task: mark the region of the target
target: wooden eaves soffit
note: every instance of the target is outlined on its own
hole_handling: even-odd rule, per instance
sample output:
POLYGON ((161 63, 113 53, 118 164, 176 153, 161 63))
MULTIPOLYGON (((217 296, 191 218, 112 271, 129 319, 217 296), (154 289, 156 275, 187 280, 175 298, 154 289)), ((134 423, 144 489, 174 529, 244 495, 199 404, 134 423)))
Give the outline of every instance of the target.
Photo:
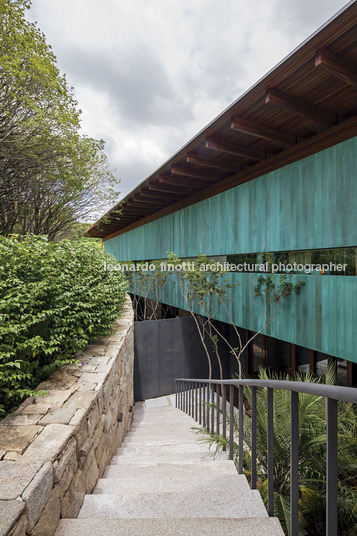
POLYGON ((305 157, 357 135, 357 0, 345 5, 345 7, 198 134, 87 231, 88 236, 99 237, 105 240, 128 231, 305 157))

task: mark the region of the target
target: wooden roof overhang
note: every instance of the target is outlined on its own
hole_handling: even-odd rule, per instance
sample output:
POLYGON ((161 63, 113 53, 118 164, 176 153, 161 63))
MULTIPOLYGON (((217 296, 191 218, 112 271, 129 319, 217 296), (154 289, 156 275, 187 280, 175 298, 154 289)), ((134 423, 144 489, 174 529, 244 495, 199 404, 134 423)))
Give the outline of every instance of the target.
POLYGON ((140 184, 102 218, 88 229, 86 235, 106 240, 164 216, 305 157, 357 135, 357 1, 352 1, 236 101, 150 176, 140 184))

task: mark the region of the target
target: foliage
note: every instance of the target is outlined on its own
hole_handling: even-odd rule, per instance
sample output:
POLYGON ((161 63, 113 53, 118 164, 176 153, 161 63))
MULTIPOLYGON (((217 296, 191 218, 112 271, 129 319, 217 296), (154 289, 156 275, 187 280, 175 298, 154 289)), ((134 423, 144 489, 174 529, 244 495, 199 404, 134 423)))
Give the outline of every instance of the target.
POLYGON ((46 234, 52 240, 76 221, 95 216, 118 198, 118 194, 115 190, 118 182, 109 167, 104 152, 104 143, 80 134, 80 113, 72 91, 56 65, 56 58, 41 32, 36 25, 26 20, 25 13, 31 3, 26 0, 0 0, 0 234, 7 235, 15 232, 22 233, 46 234))
POLYGON ((85 233, 91 224, 87 223, 73 222, 72 226, 65 229, 56 236, 56 241, 67 239, 68 240, 81 240, 82 242, 86 242, 91 244, 95 244, 97 247, 102 248, 102 238, 85 237, 85 233))
MULTIPOLYGON (((136 321, 146 320, 155 320, 164 318, 160 305, 163 300, 166 287, 170 280, 171 274, 162 270, 160 265, 162 261, 156 260, 150 260, 150 270, 138 269, 138 265, 130 261, 121 263, 128 268, 125 273, 129 283, 130 289, 133 295, 133 305, 136 321)), ((141 263, 144 269, 146 263, 141 263)))
MULTIPOLYGON (((299 480, 300 496, 299 500, 300 530, 301 535, 321 536, 325 534, 326 466, 326 416, 325 399, 305 393, 299 393, 299 480)), ((348 536, 356 535, 357 527, 357 491, 356 468, 357 443, 356 409, 353 405, 340 402, 338 418, 339 449, 338 454, 338 468, 339 488, 338 497, 339 527, 338 534, 348 536)), ((275 513, 279 518, 286 535, 290 533, 290 391, 274 390, 274 501, 275 513)), ((257 456, 258 488, 267 504, 267 404, 266 389, 257 389, 257 456)), ((251 388, 245 386, 244 445, 244 462, 245 474, 249 479, 251 468, 251 414, 250 410, 251 388)), ((216 433, 210 433, 200 428, 204 435, 202 441, 215 446, 217 452, 228 446, 229 440, 216 433)), ((319 380, 310 376, 295 377, 298 381, 335 383, 332 371, 328 371, 326 378, 319 380)), ((235 416, 234 425, 234 461, 238 465, 238 445, 236 441, 239 433, 238 420, 235 416)), ((260 379, 291 379, 260 370, 260 379)))
POLYGON ((222 380, 223 372, 221 356, 221 345, 227 345, 231 354, 236 360, 240 377, 242 374, 241 357, 251 342, 272 322, 279 312, 284 301, 294 293, 299 294, 302 286, 306 283, 300 282, 294 283, 291 274, 275 276, 268 274, 261 275, 254 290, 255 296, 263 299, 265 315, 259 330, 246 340, 242 340, 240 333, 231 316, 229 304, 232 300, 232 289, 236 287, 239 283, 232 283, 225 270, 224 265, 205 255, 200 255, 196 258, 182 259, 174 252, 167 252, 166 261, 160 260, 146 262, 148 269, 144 270, 138 269, 135 263, 122 263, 128 266, 127 275, 134 298, 134 307, 137 319, 154 319, 161 318, 158 314, 160 304, 165 298, 166 289, 177 285, 179 289, 187 310, 191 313, 194 320, 207 358, 209 370, 209 378, 212 378, 212 366, 211 353, 216 357, 222 380), (233 346, 214 320, 219 318, 221 312, 225 316, 232 327, 236 337, 237 345, 233 346))
MULTIPOLYGON (((223 305, 226 312, 228 312, 227 304, 231 301, 229 290, 237 286, 228 281, 226 277, 226 273, 220 263, 216 263, 214 259, 209 258, 205 255, 200 255, 195 259, 190 259, 189 265, 187 270, 177 270, 175 279, 180 289, 183 298, 187 307, 195 321, 198 332, 207 357, 209 369, 209 378, 212 378, 212 366, 210 352, 206 342, 206 338, 210 343, 218 362, 220 373, 220 378, 223 379, 223 369, 220 354, 219 338, 221 338, 230 346, 228 341, 224 338, 222 333, 218 331, 213 321, 218 315, 219 311, 223 305)), ((185 263, 173 252, 167 252, 167 258, 169 263, 176 267, 180 267, 185 263)), ((238 358, 238 366, 240 362, 238 358)))
POLYGON ((275 278, 275 279, 270 275, 265 276, 261 275, 258 279, 258 283, 254 289, 255 295, 264 298, 269 303, 275 302, 278 303, 283 299, 290 296, 294 293, 298 295, 305 284, 303 281, 293 282, 291 274, 284 274, 279 276, 279 279, 275 278))
POLYGON ((73 354, 100 335, 110 332, 114 321, 119 316, 124 301, 127 284, 120 271, 103 271, 104 262, 117 263, 113 257, 98 248, 87 243, 64 241, 57 243, 50 242, 44 237, 27 236, 23 237, 14 236, 9 238, 0 237, 0 409, 7 411, 24 397, 30 395, 37 384, 63 364, 73 360, 73 354))

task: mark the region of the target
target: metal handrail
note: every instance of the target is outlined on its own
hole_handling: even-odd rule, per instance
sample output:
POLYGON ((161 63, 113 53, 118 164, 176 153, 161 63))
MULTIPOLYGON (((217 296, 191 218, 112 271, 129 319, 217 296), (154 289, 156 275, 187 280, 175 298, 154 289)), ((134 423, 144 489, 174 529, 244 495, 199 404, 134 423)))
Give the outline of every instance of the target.
POLYGON ((357 404, 357 389, 346 387, 294 381, 272 380, 236 379, 226 380, 186 378, 177 378, 175 382, 176 386, 176 407, 184 411, 210 431, 219 433, 220 427, 220 389, 224 403, 222 407, 223 429, 223 437, 226 438, 227 428, 227 410, 226 391, 229 386, 229 458, 233 460, 234 387, 238 387, 238 422, 239 426, 238 445, 238 473, 243 474, 243 386, 251 386, 251 417, 252 425, 251 450, 251 488, 256 490, 257 482, 257 388, 267 388, 267 469, 268 491, 268 516, 274 516, 274 443, 273 401, 274 389, 291 391, 291 448, 290 455, 291 467, 290 508, 291 512, 290 521, 291 536, 298 536, 299 532, 298 514, 299 502, 299 393, 304 393, 326 398, 327 424, 327 435, 326 444, 327 448, 326 471, 326 536, 337 536, 337 492, 338 488, 337 463, 338 431, 337 421, 338 415, 337 401, 357 404))

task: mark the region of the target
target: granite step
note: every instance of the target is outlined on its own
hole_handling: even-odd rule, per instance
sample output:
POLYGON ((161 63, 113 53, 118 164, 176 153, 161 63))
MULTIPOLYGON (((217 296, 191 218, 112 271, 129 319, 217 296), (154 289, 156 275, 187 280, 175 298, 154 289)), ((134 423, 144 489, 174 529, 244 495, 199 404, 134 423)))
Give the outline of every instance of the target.
POLYGON ((150 400, 136 405, 133 425, 123 444, 91 494, 86 495, 77 519, 62 519, 55 536, 101 536, 106 533, 115 536, 192 536, 285 536, 277 518, 269 518, 262 499, 257 490, 251 490, 245 476, 237 473, 234 462, 227 460, 227 453, 221 452, 213 460, 213 453, 206 444, 198 441, 199 437, 192 428, 199 426, 194 420, 174 407, 174 396, 150 400))
POLYGON ((214 489, 176 492, 143 493, 139 492, 135 495, 128 494, 122 489, 120 494, 111 493, 86 495, 78 517, 82 519, 93 518, 101 519, 140 518, 168 518, 172 517, 185 518, 199 518, 224 517, 229 518, 268 517, 264 504, 258 491, 242 491, 239 495, 232 494, 230 490, 216 493, 214 489))
POLYGON ((126 494, 153 493, 191 491, 211 490, 215 493, 221 493, 228 491, 237 496, 244 492, 250 491, 245 475, 237 475, 234 465, 226 466, 224 461, 218 464, 206 464, 197 466, 192 464, 190 466, 184 465, 164 464, 148 467, 139 467, 135 469, 117 466, 109 467, 104 478, 100 478, 93 493, 122 494, 124 489, 126 494))
POLYGON ((237 519, 215 518, 206 519, 202 518, 180 518, 158 519, 148 518, 136 519, 87 519, 85 525, 81 519, 65 519, 61 520, 55 536, 100 536, 106 535, 115 536, 187 536, 195 535, 200 536, 284 536, 279 521, 275 518, 253 518, 237 519))
POLYGON ((80 519, 62 519, 56 533, 56 536, 99 536, 107 535, 114 536, 188 536, 196 535, 201 536, 284 536, 279 521, 275 517, 261 518, 234 519, 214 518, 207 519, 199 518, 191 518, 149 519, 145 518, 139 519, 86 519, 85 523, 80 519))
MULTIPOLYGON (((218 454, 215 460, 212 460, 212 454, 206 451, 190 452, 186 450, 183 452, 177 452, 178 449, 169 451, 167 449, 163 451, 162 448, 158 453, 158 449, 148 449, 144 452, 140 450, 131 447, 129 452, 124 452, 113 457, 111 463, 108 467, 115 465, 128 466, 134 467, 137 466, 145 466, 156 465, 164 463, 175 463, 191 465, 192 464, 198 464, 204 462, 208 462, 214 464, 221 460, 226 460, 227 458, 226 454, 222 453, 218 454)), ((128 451, 128 447, 124 450, 128 451)))

